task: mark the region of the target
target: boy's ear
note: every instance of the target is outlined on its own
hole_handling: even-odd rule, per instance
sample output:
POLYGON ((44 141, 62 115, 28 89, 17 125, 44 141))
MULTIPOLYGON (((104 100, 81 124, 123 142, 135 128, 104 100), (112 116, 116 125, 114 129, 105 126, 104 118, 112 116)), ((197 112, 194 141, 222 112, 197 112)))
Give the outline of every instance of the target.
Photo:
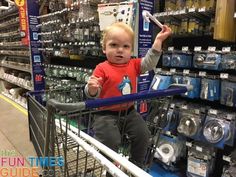
POLYGON ((106 50, 104 49, 102 50, 104 54, 106 54, 106 50))

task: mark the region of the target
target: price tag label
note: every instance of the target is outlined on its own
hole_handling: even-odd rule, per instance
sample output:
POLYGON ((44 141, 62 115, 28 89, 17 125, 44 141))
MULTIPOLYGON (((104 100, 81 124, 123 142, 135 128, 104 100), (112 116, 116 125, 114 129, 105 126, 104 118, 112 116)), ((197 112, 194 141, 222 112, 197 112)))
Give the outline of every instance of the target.
POLYGON ((230 52, 231 51, 231 47, 223 47, 222 50, 222 52, 230 52))
POLYGON ((192 147, 192 143, 190 142, 186 142, 186 146, 191 147, 192 147))
POLYGON ((163 16, 167 16, 168 14, 169 13, 165 12, 164 11, 163 16))
POLYGON ((170 131, 166 131, 165 134, 171 136, 171 132, 170 131))
POLYGON ((183 72, 183 74, 189 74, 190 72, 190 70, 186 69, 184 69, 183 72))
POLYGON ((188 46, 183 46, 182 49, 182 51, 188 51, 189 50, 188 46))
POLYGON ((179 14, 185 14, 186 12, 186 10, 184 9, 182 10, 181 11, 180 9, 179 14))
POLYGON ((229 162, 231 162, 231 158, 228 156, 223 155, 223 160, 229 162))
POLYGON ((196 146, 196 150, 202 152, 202 147, 198 146, 196 146))
POLYGON ((228 79, 229 78, 229 74, 227 73, 221 73, 220 76, 221 79, 228 79))
POLYGON ((194 49, 195 52, 197 52, 201 51, 201 46, 195 46, 194 49))
POLYGON ((176 69, 175 68, 171 68, 170 71, 172 73, 176 73, 176 69))
POLYGON ((202 71, 199 71, 199 76, 205 77, 206 76, 206 72, 202 71))
POLYGON ((216 48, 215 46, 209 46, 208 49, 208 51, 213 52, 215 52, 216 48))
POLYGON ((194 7, 193 8, 189 8, 189 12, 195 12, 196 10, 194 7))
POLYGON ((171 103, 170 107, 173 108, 175 107, 175 104, 173 103, 171 103))
POLYGON ((162 71, 162 68, 156 68, 155 72, 157 72, 157 73, 162 71))
POLYGON ((217 115, 218 111, 214 109, 210 109, 209 112, 211 114, 217 115))
POLYGON ((203 8, 199 8, 199 12, 205 12, 206 11, 206 7, 201 7, 203 8))
POLYGON ((226 119, 229 120, 233 120, 234 118, 235 117, 231 114, 227 114, 227 115, 226 119))
POLYGON ((174 51, 174 47, 172 46, 170 47, 168 47, 168 51, 174 51))

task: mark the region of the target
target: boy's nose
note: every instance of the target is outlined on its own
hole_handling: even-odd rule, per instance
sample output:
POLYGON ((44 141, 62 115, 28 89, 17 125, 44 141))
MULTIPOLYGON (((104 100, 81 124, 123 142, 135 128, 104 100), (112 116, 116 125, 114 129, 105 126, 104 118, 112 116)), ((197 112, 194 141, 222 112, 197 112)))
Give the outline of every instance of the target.
POLYGON ((120 52, 123 51, 123 47, 118 47, 118 51, 120 52))

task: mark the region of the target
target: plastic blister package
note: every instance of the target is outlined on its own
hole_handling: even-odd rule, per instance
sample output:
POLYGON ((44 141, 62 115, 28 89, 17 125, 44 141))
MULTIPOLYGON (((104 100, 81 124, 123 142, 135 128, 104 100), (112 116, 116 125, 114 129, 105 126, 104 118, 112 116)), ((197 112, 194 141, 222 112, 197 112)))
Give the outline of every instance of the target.
POLYGON ((171 67, 184 68, 191 68, 192 66, 192 54, 189 52, 174 52, 172 53, 171 62, 171 67))
POLYGON ((165 165, 166 168, 173 169, 174 166, 177 161, 183 156, 185 149, 185 144, 184 146, 185 141, 183 139, 179 139, 178 137, 173 136, 161 135, 156 149, 156 153, 154 154, 155 158, 156 158, 165 165))
POLYGON ((219 77, 215 76, 207 76, 206 78, 202 78, 201 81, 201 89, 200 98, 205 100, 214 101, 219 100, 220 98, 220 82, 219 77))
POLYGON ((160 72, 162 73, 158 73, 154 75, 152 82, 150 86, 150 90, 159 90, 166 89, 171 85, 172 81, 172 76, 170 72, 160 72))
POLYGON ((201 136, 202 126, 205 119, 205 115, 202 111, 201 108, 193 107, 194 106, 189 106, 185 108, 187 109, 181 109, 179 113, 179 120, 180 118, 179 124, 177 128, 178 133, 179 133, 187 137, 189 137, 196 140, 200 140, 201 138, 201 136))
POLYGON ((163 52, 162 59, 162 65, 166 67, 170 67, 171 66, 172 54, 169 52, 165 52, 164 54, 163 52))
POLYGON ((231 107, 235 107, 236 105, 236 78, 231 78, 233 79, 222 80, 221 83, 221 92, 220 103, 224 105, 230 106, 231 107))
POLYGON ((190 147, 188 147, 188 154, 187 165, 187 169, 186 173, 187 177, 209 177, 213 171, 214 163, 215 165, 215 151, 212 147, 208 147, 201 145, 199 145, 197 144, 190 147))
POLYGON ((231 69, 232 70, 236 70, 236 52, 230 52, 232 53, 223 54, 222 59, 222 69, 225 70, 231 69))
POLYGON ((193 76, 183 76, 183 84, 191 85, 193 86, 193 90, 185 93, 186 94, 183 94, 181 95, 189 98, 199 98, 200 94, 200 89, 201 79, 199 77, 193 76))
POLYGON ((221 61, 222 59, 222 55, 219 53, 202 52, 200 53, 195 53, 193 57, 193 66, 196 68, 212 70, 220 70, 218 71, 222 70, 221 61))
POLYGON ((215 112, 215 110, 209 110, 209 112, 207 116, 203 127, 203 131, 202 134, 205 141, 209 143, 218 148, 222 148, 223 149, 226 144, 232 146, 234 142, 235 126, 235 116, 232 115, 234 114, 229 114, 225 112, 219 111, 215 112))

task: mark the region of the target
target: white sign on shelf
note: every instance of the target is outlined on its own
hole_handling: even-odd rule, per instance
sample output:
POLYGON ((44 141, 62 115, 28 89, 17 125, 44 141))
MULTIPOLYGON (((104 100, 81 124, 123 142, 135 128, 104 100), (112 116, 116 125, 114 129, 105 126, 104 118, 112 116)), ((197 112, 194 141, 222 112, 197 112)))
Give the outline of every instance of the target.
POLYGON ((230 52, 231 51, 231 47, 223 47, 222 50, 222 52, 230 52))
POLYGON ((170 47, 168 47, 168 51, 174 51, 174 47, 172 46, 170 47))
POLYGON ((199 76, 205 77, 206 76, 206 72, 204 71, 199 71, 199 76))
POLYGON ((182 49, 182 51, 188 51, 189 50, 188 46, 183 46, 182 49))
POLYGON ((223 79, 228 79, 229 75, 228 73, 220 73, 220 78, 223 79))
POLYGON ((214 46, 209 46, 208 49, 208 51, 213 52, 217 51, 216 50, 216 47, 214 46))
POLYGON ((199 46, 195 46, 194 49, 195 52, 201 51, 201 48, 203 47, 199 46))
POLYGON ((199 8, 199 12, 205 12, 206 11, 206 7, 201 7, 203 8, 199 8))

